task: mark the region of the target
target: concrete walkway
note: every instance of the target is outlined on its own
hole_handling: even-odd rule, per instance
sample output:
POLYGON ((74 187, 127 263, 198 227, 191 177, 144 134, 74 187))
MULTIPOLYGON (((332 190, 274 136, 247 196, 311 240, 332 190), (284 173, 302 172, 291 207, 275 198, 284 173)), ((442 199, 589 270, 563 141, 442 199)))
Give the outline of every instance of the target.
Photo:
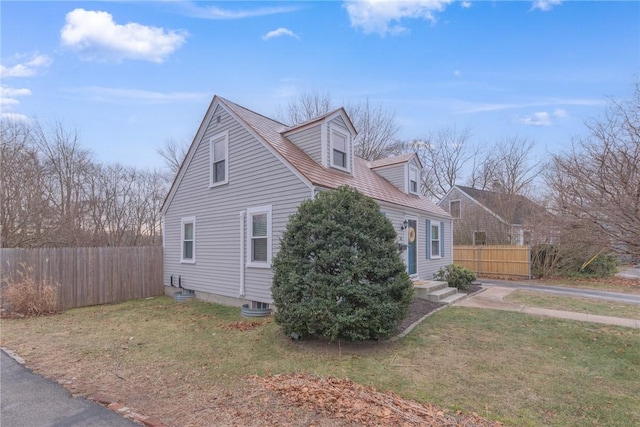
POLYGON ((504 298, 518 288, 508 288, 496 286, 491 286, 484 291, 453 304, 459 306, 490 309, 519 312, 535 315, 564 319, 620 326, 640 329, 640 320, 614 317, 575 312, 534 307, 530 307, 505 301, 504 298))

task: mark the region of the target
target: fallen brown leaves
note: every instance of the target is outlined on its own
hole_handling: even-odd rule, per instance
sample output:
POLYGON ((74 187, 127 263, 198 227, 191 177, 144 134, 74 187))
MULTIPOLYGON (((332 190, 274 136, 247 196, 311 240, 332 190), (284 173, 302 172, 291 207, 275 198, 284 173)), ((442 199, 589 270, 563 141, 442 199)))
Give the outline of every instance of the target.
POLYGON ((223 324, 219 325, 221 329, 226 330, 235 330, 246 331, 265 324, 266 322, 255 321, 251 322, 240 321, 230 322, 231 323, 223 324))
POLYGON ((296 405, 364 426, 430 426, 447 427, 451 426, 464 427, 502 426, 501 423, 487 420, 475 414, 453 413, 433 405, 421 404, 405 399, 390 391, 382 393, 371 387, 362 386, 347 379, 323 378, 300 374, 287 374, 283 375, 275 375, 264 378, 254 377, 257 381, 262 382, 267 389, 274 391, 286 397, 296 405))

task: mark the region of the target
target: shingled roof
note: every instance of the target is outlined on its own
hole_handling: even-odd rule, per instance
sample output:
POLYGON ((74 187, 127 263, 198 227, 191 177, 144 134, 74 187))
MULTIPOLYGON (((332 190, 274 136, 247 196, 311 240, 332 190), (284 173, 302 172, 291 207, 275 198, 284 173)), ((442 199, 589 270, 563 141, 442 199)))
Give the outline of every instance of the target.
MULTIPOLYGON (((237 119, 250 129, 268 144, 297 171, 315 186, 332 189, 347 185, 376 200, 421 210, 442 217, 449 217, 448 213, 423 196, 409 195, 401 191, 371 169, 371 164, 364 159, 354 156, 354 168, 353 175, 324 167, 316 162, 300 148, 284 136, 283 134, 292 129, 274 120, 252 111, 221 97, 217 97, 220 103, 235 115, 237 119)), ((309 122, 318 120, 314 119, 309 122)))
POLYGON ((458 185, 456 187, 503 219, 511 224, 515 224, 522 225, 524 220, 539 212, 544 211, 542 207, 524 196, 484 190, 458 185))

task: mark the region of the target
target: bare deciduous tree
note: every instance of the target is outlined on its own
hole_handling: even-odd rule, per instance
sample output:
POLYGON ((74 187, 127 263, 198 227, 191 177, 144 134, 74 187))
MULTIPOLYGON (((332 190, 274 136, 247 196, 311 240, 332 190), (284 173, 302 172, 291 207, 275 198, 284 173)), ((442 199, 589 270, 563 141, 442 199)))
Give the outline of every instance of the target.
POLYGON ((42 160, 43 186, 42 191, 48 203, 48 208, 51 212, 46 215, 51 222, 48 245, 75 246, 81 243, 84 217, 85 213, 85 183, 93 167, 91 156, 89 152, 80 146, 78 132, 74 129, 67 129, 60 123, 55 123, 47 127, 36 120, 32 129, 35 144, 42 160))
MULTIPOLYGON (((349 103, 345 109, 358 133, 354 143, 354 154, 367 160, 375 160, 402 152, 405 146, 398 138, 400 129, 393 112, 386 109, 381 105, 373 106, 367 98, 365 101, 349 103)), ((277 114, 277 119, 289 125, 296 125, 327 113, 334 109, 330 94, 317 91, 312 91, 304 93, 289 103, 285 111, 280 110, 277 114)))
POLYGON ((360 103, 349 104, 345 109, 352 120, 358 134, 354 142, 354 154, 360 157, 371 161, 386 157, 392 154, 398 154, 404 149, 404 144, 400 141, 398 137, 400 129, 395 118, 395 113, 385 109, 380 105, 376 106, 371 106, 368 99, 360 103))
POLYGON ((631 99, 627 101, 612 101, 608 109, 602 117, 586 124, 590 135, 575 141, 572 147, 568 152, 554 156, 546 176, 547 183, 554 195, 555 206, 560 216, 567 220, 567 226, 578 231, 574 236, 584 244, 601 245, 617 252, 640 257, 640 82, 636 82, 635 90, 631 99))
POLYGON ((469 144, 471 136, 470 130, 466 128, 459 130, 455 127, 450 127, 435 131, 422 140, 416 140, 411 143, 411 149, 417 152, 424 166, 423 181, 423 191, 424 195, 436 200, 442 198, 456 183, 465 164, 476 155, 476 151, 471 148, 469 144))
POLYGON ((158 171, 147 172, 116 164, 107 166, 94 162, 90 152, 81 147, 78 133, 59 124, 45 126, 38 122, 3 121, 0 134, 0 179, 1 233, 3 247, 74 246, 123 246, 161 244, 160 208, 167 190, 166 177, 158 171))
POLYGON ((276 118, 283 123, 291 126, 302 123, 324 114, 334 109, 331 97, 330 92, 322 92, 315 90, 301 93, 301 94, 287 105, 286 109, 280 109, 276 114, 276 118))
POLYGON ((484 151, 477 153, 471 175, 468 180, 469 185, 475 188, 499 191, 508 194, 527 194, 533 182, 542 172, 545 163, 543 159, 532 161, 532 152, 535 147, 535 140, 515 136, 503 139, 484 151))
POLYGON ((164 159, 166 164, 172 175, 171 179, 176 175, 186 155, 189 148, 189 144, 185 142, 181 143, 172 138, 169 138, 162 147, 157 150, 158 154, 164 159))
POLYGON ((29 246, 39 239, 42 232, 42 223, 41 219, 45 206, 42 196, 42 182, 41 165, 31 139, 32 135, 30 127, 26 122, 21 121, 1 120, 0 125, 0 233, 1 247, 18 247, 29 246))

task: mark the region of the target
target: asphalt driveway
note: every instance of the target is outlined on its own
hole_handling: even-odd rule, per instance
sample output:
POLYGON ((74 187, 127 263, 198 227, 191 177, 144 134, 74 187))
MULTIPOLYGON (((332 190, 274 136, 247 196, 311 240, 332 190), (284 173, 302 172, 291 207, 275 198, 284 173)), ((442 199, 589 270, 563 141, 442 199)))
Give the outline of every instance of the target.
POLYGON ((4 351, 0 351, 0 426, 5 427, 69 427, 73 426, 94 427, 130 427, 139 425, 100 405, 83 398, 75 398, 59 384, 32 372, 7 355, 4 351))

